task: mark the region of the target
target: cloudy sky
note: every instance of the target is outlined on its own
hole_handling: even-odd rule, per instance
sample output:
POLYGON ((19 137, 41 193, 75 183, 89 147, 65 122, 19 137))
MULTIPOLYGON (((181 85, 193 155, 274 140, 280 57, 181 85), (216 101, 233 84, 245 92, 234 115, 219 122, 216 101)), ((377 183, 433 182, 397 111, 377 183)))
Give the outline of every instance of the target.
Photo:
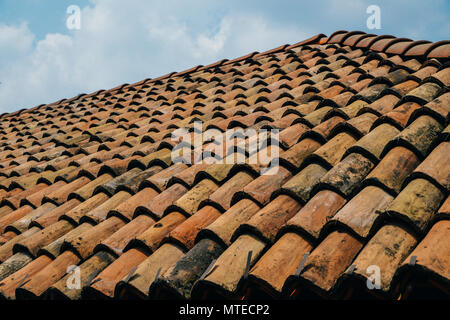
POLYGON ((75 96, 80 93, 86 93, 165 74, 172 71, 180 71, 199 64, 205 65, 224 58, 234 58, 253 51, 262 51, 287 43, 294 43, 319 33, 330 34, 339 29, 360 30, 370 33, 387 34, 419 40, 424 39, 434 41, 450 39, 450 0, 317 0, 311 1, 257 0, 190 0, 164 0, 160 1, 140 0, 0 0, 0 113, 12 111, 75 96), (370 15, 365 12, 369 5, 378 5, 381 10, 381 30, 369 30, 365 22, 370 15), (81 24, 79 30, 68 30, 66 23, 70 15, 66 11, 71 4, 81 8, 81 24))

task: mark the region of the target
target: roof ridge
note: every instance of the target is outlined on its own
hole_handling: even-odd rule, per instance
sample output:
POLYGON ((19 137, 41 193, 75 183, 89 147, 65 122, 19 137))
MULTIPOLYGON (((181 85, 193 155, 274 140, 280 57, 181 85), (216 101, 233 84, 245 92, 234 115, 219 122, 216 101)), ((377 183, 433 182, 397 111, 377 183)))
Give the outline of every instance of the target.
POLYGON ((344 45, 352 47, 408 57, 424 60, 435 59, 444 59, 449 57, 450 53, 450 40, 445 40, 434 42, 423 40, 416 41, 406 38, 399 38, 392 35, 382 35, 368 34, 362 31, 356 31, 338 30, 328 37, 324 34, 320 33, 309 38, 292 45, 286 44, 260 53, 256 51, 231 60, 225 59, 215 62, 206 66, 199 65, 179 72, 172 72, 153 79, 149 78, 130 84, 125 83, 110 89, 102 90, 98 90, 89 94, 82 93, 70 98, 63 99, 47 104, 42 104, 38 106, 30 108, 23 108, 15 112, 0 114, 0 119, 16 114, 17 115, 47 106, 54 105, 75 100, 83 96, 88 97, 98 94, 100 92, 113 92, 128 87, 133 87, 137 85, 141 85, 179 76, 185 76, 197 71, 234 63, 254 57, 260 57, 305 45, 314 44, 335 44, 344 45))

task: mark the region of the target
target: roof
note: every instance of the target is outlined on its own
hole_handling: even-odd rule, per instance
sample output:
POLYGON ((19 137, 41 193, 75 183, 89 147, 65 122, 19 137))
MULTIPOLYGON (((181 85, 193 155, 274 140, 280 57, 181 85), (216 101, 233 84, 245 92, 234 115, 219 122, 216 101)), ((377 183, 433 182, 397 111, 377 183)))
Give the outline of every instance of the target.
POLYGON ((0 296, 9 299, 108 299, 112 298, 191 299, 227 298, 232 299, 272 298, 410 299, 420 297, 449 297, 450 260, 450 161, 449 123, 450 97, 450 41, 430 42, 339 30, 328 37, 321 34, 299 43, 241 57, 116 87, 0 116, 0 296), (256 151, 244 146, 252 137, 235 135, 219 144, 212 136, 245 130, 268 130, 278 138, 263 140, 256 151), (221 160, 219 150, 225 150, 225 158, 244 155, 244 163, 188 162, 172 156, 181 150, 196 159, 221 160), (193 144, 189 137, 210 134, 209 139, 193 144), (269 151, 275 151, 268 161, 253 161, 269 151), (225 142, 239 140, 245 144, 228 148, 225 142), (171 134, 185 128, 184 134, 174 141, 171 134), (194 126, 201 120, 202 132, 194 126))

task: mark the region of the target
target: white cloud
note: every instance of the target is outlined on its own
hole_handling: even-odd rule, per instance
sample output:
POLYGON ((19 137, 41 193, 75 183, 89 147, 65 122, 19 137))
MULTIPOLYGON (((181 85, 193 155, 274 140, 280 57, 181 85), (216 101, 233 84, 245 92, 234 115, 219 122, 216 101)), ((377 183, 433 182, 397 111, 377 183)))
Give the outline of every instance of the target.
POLYGON ((66 97, 71 97, 83 92, 91 92, 99 89, 112 87, 125 82, 131 83, 149 77, 156 77, 172 71, 181 71, 195 65, 212 63, 223 58, 233 58, 256 50, 261 51, 286 43, 290 40, 299 41, 309 36, 297 28, 287 25, 278 25, 259 14, 253 13, 247 14, 241 13, 225 12, 217 20, 201 26, 196 26, 185 18, 196 12, 198 21, 209 21, 210 12, 199 10, 206 4, 197 2, 196 7, 187 2, 154 2, 130 0, 125 7, 122 1, 94 0, 93 6, 82 8, 81 30, 71 31, 68 35, 58 34, 49 34, 41 41, 34 41, 34 36, 25 23, 18 26, 10 26, 0 25, 0 52, 6 52, 4 61, 8 61, 8 67, 0 65, 0 112, 9 112, 24 107, 28 108, 43 103, 48 103, 66 97))
POLYGON ((28 54, 31 49, 34 40, 34 36, 29 29, 27 24, 24 22, 17 26, 9 26, 4 24, 0 24, 0 68, 4 68, 9 61, 19 59, 28 54))

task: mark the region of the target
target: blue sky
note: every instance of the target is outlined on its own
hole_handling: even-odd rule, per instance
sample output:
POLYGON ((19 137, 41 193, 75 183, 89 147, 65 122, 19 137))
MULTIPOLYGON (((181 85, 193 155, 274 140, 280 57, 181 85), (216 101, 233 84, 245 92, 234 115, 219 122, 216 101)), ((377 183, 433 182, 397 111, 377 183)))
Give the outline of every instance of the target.
POLYGON ((87 93, 164 74, 173 71, 181 71, 195 65, 206 64, 225 58, 234 58, 255 50, 260 51, 288 43, 294 43, 319 33, 330 34, 338 29, 361 30, 370 33, 387 34, 419 40, 424 39, 434 41, 450 39, 450 1, 446 0, 379 0, 352 0, 278 1, 232 0, 223 1, 203 0, 194 1, 180 0, 149 1, 131 0, 0 0, 0 113, 13 111, 74 96, 82 92, 87 93), (381 30, 368 30, 366 24, 367 17, 366 8, 370 5, 378 5, 381 10, 381 30), (66 26, 67 15, 66 10, 72 4, 81 8, 81 30, 68 30, 66 26))

